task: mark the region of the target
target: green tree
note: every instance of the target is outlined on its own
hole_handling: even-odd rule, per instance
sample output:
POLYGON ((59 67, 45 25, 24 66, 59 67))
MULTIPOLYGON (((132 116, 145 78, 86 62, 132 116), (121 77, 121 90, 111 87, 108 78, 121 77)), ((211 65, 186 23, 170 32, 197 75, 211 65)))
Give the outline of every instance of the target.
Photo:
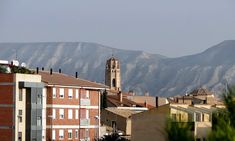
POLYGON ((97 141, 130 141, 127 139, 122 137, 117 133, 113 133, 109 135, 105 135, 100 139, 97 141))
POLYGON ((176 122, 171 119, 168 119, 167 122, 166 130, 165 130, 167 134, 167 136, 166 136, 168 141, 194 141, 194 139, 193 135, 191 131, 192 127, 193 127, 192 124, 191 124, 187 122, 176 122))
POLYGON ((11 67, 11 72, 14 73, 18 73, 29 74, 33 74, 33 72, 28 69, 24 67, 12 66, 11 67))
POLYGON ((209 135, 207 140, 210 141, 220 141, 224 140, 229 141, 235 141, 235 87, 229 87, 225 93, 223 94, 224 102, 226 108, 221 110, 216 111, 213 115, 212 125, 213 125, 212 131, 209 135))
POLYGON ((6 73, 7 71, 6 67, 2 66, 0 66, 0 73, 6 73))
POLYGON ((101 109, 103 109, 107 108, 107 91, 106 90, 102 93, 101 98, 101 109))

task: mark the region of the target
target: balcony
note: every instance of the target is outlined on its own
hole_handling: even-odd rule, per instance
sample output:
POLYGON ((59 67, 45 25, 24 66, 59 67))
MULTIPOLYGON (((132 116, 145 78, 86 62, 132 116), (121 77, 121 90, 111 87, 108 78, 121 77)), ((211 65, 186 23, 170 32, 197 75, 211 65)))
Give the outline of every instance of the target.
POLYGON ((81 106, 90 106, 90 99, 81 99, 81 104, 80 102, 81 106))
POLYGON ((80 126, 89 126, 90 124, 90 119, 80 119, 80 126))

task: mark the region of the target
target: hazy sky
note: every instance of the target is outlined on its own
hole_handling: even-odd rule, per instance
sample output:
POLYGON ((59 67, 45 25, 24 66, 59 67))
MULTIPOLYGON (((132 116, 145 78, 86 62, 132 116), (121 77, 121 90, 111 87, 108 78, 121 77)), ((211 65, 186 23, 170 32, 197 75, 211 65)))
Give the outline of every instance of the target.
POLYGON ((0 0, 0 42, 31 42, 70 41, 79 41, 94 42, 116 48, 126 49, 143 50, 150 53, 155 53, 173 57, 191 54, 200 52, 224 40, 235 39, 235 0, 0 0))

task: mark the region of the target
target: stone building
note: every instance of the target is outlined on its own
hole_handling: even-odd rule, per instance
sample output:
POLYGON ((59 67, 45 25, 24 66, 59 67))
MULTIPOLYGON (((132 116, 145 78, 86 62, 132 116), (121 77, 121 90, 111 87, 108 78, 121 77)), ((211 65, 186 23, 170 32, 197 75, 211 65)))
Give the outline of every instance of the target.
POLYGON ((119 60, 113 57, 111 57, 111 58, 107 60, 106 64, 105 73, 105 85, 109 86, 111 91, 112 90, 121 91, 121 73, 120 64, 119 60))

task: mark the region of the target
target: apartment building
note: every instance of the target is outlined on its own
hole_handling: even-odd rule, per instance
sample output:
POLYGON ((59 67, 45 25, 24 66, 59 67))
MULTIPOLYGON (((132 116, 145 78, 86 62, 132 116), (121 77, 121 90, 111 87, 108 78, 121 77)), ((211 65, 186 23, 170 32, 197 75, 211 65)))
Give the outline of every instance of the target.
POLYGON ((33 141, 40 140, 45 140, 45 130, 41 130, 46 126, 44 118, 46 113, 45 112, 45 106, 42 101, 45 96, 43 89, 45 85, 41 81, 41 76, 39 75, 26 74, 10 73, 0 73, 0 139, 6 141, 22 141, 29 140, 33 141))
POLYGON ((93 140, 99 137, 100 117, 100 91, 108 87, 104 85, 84 80, 71 76, 66 75, 61 73, 40 71, 39 73, 42 77, 42 81, 45 85, 47 95, 46 96, 46 140, 75 140, 86 141, 93 140))

